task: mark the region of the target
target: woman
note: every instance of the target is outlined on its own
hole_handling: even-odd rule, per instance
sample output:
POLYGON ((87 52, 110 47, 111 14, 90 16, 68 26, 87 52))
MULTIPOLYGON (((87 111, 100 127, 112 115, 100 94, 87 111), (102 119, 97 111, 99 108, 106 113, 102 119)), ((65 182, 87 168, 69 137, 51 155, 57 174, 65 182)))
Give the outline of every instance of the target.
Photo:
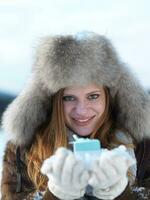
MULTIPOLYGON (((8 134, 9 140, 5 152, 3 166, 3 171, 1 188, 3 200, 19 199, 64 199, 68 200, 77 199, 139 199, 141 198, 137 188, 144 186, 147 188, 150 186, 148 179, 150 174, 149 163, 150 159, 146 153, 150 126, 149 97, 132 74, 128 70, 124 63, 121 62, 109 40, 103 36, 92 33, 86 33, 70 36, 64 36, 48 37, 43 40, 38 49, 37 54, 30 81, 22 92, 6 110, 3 117, 3 126, 8 134), (79 137, 98 139, 105 150, 98 156, 94 160, 91 156, 91 167, 88 169, 83 160, 79 160, 72 151, 73 134, 79 137)), ((144 189, 145 197, 149 197, 148 189, 144 189)))

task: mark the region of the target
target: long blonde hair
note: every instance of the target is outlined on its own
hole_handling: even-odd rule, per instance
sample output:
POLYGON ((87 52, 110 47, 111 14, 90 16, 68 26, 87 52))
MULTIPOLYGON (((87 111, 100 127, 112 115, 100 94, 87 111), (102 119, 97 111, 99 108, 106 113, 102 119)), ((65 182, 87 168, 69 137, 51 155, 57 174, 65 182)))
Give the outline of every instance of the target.
MULTIPOLYGON (((46 126, 42 127, 40 131, 37 133, 34 141, 29 151, 26 155, 27 161, 27 168, 30 179, 33 181, 37 190, 45 190, 47 186, 47 180, 46 176, 42 175, 40 171, 43 161, 54 153, 57 148, 61 146, 66 147, 68 147, 67 134, 66 126, 65 125, 63 107, 63 102, 62 98, 64 89, 61 89, 53 96, 52 101, 52 113, 49 122, 46 126)), ((113 111, 112 109, 113 107, 113 103, 111 97, 109 93, 109 89, 105 87, 106 103, 105 110, 93 132, 90 137, 91 138, 95 138, 99 139, 104 147, 111 148, 112 144, 118 144, 119 142, 113 133, 115 132, 116 128, 113 111)))

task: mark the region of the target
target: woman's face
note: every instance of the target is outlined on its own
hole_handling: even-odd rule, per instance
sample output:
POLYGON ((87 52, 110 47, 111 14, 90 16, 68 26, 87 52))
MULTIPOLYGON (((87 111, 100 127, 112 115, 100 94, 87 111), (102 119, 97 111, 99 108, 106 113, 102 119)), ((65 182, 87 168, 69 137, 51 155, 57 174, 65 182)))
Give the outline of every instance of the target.
POLYGON ((64 110, 65 122, 67 126, 68 127, 76 133, 81 136, 86 136, 90 135, 93 131, 103 113, 105 109, 105 104, 106 99, 105 94, 103 87, 99 87, 93 84, 87 86, 83 86, 69 87, 65 88, 63 96, 63 102, 64 110))

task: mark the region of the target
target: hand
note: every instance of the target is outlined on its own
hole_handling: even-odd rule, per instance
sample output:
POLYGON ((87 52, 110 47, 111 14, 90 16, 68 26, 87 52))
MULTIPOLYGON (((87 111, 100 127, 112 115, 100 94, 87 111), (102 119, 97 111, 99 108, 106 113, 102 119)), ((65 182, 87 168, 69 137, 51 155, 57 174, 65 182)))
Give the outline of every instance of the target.
POLYGON ((93 192, 96 197, 101 198, 102 198, 103 195, 107 197, 107 195, 110 195, 110 197, 114 196, 116 197, 122 193, 126 186, 128 182, 127 173, 128 168, 132 165, 135 164, 135 159, 132 158, 126 150, 127 149, 123 146, 119 146, 121 147, 114 149, 110 151, 108 150, 104 150, 101 154, 94 162, 91 169, 91 176, 89 180, 89 184, 93 187, 93 192))
POLYGON ((94 188, 93 193, 93 195, 99 199, 108 200, 112 200, 119 196, 126 187, 128 182, 128 180, 127 176, 125 176, 120 179, 122 180, 120 180, 109 188, 106 189, 94 188))
POLYGON ((50 191, 57 197, 61 199, 69 200, 73 199, 77 199, 83 196, 84 196, 85 190, 86 187, 88 183, 89 175, 88 171, 86 170, 82 161, 77 160, 74 155, 72 151, 65 149, 67 148, 59 148, 54 155, 44 161, 41 171, 44 174, 49 178, 48 185, 50 191))

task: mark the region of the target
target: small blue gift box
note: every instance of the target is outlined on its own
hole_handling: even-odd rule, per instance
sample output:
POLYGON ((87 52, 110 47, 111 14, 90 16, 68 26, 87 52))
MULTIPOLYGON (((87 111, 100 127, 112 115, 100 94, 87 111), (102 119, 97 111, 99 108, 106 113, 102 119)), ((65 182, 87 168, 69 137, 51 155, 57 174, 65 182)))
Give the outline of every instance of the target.
POLYGON ((73 142, 73 148, 74 152, 93 152, 100 151, 101 147, 100 141, 96 139, 91 139, 77 138, 75 142, 73 142))

